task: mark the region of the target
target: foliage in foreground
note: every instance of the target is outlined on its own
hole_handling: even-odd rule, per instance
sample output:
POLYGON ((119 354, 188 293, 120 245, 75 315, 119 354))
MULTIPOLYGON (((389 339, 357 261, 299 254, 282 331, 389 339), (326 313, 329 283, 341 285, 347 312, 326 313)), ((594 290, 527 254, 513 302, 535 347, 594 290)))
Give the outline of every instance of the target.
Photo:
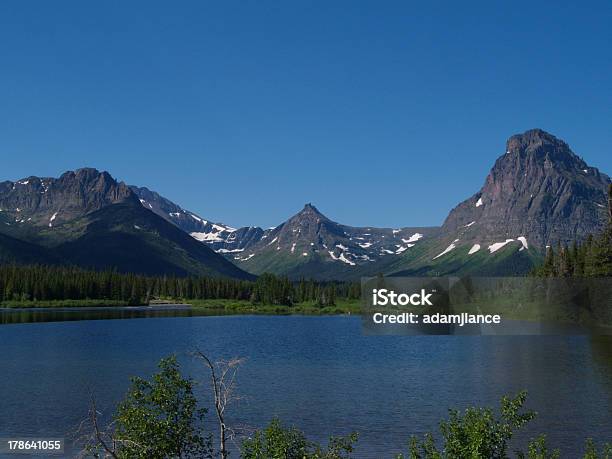
POLYGON ((183 458, 212 458, 212 436, 202 432, 202 423, 207 410, 197 408, 198 402, 193 393, 193 381, 182 377, 175 356, 160 360, 159 367, 160 371, 149 381, 135 376, 132 380, 132 385, 125 398, 119 405, 114 418, 114 428, 110 441, 103 445, 99 443, 90 449, 95 457, 114 457, 122 459, 183 458))
MULTIPOLYGON (((508 457, 508 443, 515 432, 523 427, 537 415, 534 411, 522 411, 527 394, 523 390, 514 399, 507 396, 502 398, 500 410, 498 416, 489 408, 482 408, 470 407, 463 413, 453 409, 449 411, 449 419, 440 422, 440 431, 443 441, 441 447, 436 446, 432 434, 426 434, 422 441, 413 436, 410 445, 410 458, 464 458, 479 457, 496 459, 508 457)), ((401 455, 397 459, 401 459, 405 456, 401 455)))
POLYGON ((278 419, 273 419, 269 425, 262 431, 256 431, 253 437, 245 440, 242 445, 242 458, 247 459, 342 459, 349 458, 358 437, 355 432, 346 437, 331 437, 327 448, 309 441, 301 431, 295 427, 285 428, 278 419))
MULTIPOLYGON (((414 436, 410 439, 408 456, 398 455, 395 459, 454 459, 458 458, 473 459, 481 458, 492 459, 505 459, 510 457, 509 443, 515 433, 536 417, 536 413, 532 411, 524 411, 523 407, 527 394, 525 390, 513 397, 503 396, 498 415, 489 408, 468 407, 463 413, 453 409, 449 410, 449 418, 440 422, 439 428, 442 441, 440 445, 436 444, 433 434, 428 433, 421 440, 414 436)), ((520 459, 557 459, 561 457, 558 449, 550 450, 545 435, 541 435, 527 444, 527 452, 516 451, 514 455, 520 459)), ((605 444, 600 454, 592 441, 588 438, 583 459, 612 459, 612 444, 605 444)))
MULTIPOLYGON (((149 380, 134 378, 125 399, 119 404, 111 430, 101 432, 98 427, 95 408, 93 420, 95 431, 86 449, 89 456, 98 457, 163 459, 168 458, 226 458, 230 455, 213 450, 211 434, 206 434, 201 428, 206 410, 200 409, 193 393, 193 380, 182 377, 175 356, 160 360, 160 371, 149 380)), ((559 450, 549 448, 545 434, 530 441, 525 450, 510 451, 510 442, 516 432, 523 428, 537 416, 535 412, 523 409, 527 395, 524 390, 514 397, 503 396, 498 413, 489 408, 469 407, 465 411, 449 410, 449 418, 439 423, 439 435, 427 434, 421 438, 411 437, 407 455, 397 455, 396 459, 504 459, 511 457, 522 459, 557 459, 561 457, 559 450)), ((359 435, 353 433, 345 437, 331 437, 326 447, 311 441, 298 428, 285 426, 277 419, 273 419, 265 429, 257 431, 249 438, 242 441, 240 456, 244 459, 350 459, 359 435)), ((612 459, 612 444, 605 444, 600 451, 591 439, 587 439, 583 459, 612 459)))

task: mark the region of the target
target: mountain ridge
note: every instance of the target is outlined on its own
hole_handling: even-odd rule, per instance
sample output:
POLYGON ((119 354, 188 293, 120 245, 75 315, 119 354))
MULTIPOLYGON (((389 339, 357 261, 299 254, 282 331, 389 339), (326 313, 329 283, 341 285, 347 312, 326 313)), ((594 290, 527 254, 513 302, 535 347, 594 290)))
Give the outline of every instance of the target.
MULTIPOLYGON (((57 257, 53 250, 82 264, 88 261, 78 254, 88 252, 87 244, 94 244, 91 234, 97 234, 100 247, 106 247, 105 251, 88 250, 103 258, 108 252, 121 259, 120 247, 127 251, 126 241, 131 240, 143 257, 150 251, 149 265, 161 269, 165 258, 173 272, 182 275, 209 273, 206 263, 238 277, 270 271, 295 278, 352 279, 382 272, 389 274, 433 275, 490 272, 523 274, 540 259, 547 245, 579 241, 604 227, 606 220, 606 194, 610 178, 575 154, 566 142, 540 129, 532 129, 507 139, 505 152, 495 161, 480 190, 451 209, 442 226, 393 228, 355 227, 335 222, 310 203, 276 227, 264 229, 256 226, 236 228, 201 217, 146 187, 130 186, 115 180, 108 172, 87 168, 66 172, 57 179, 31 176, 16 182, 0 182, 0 233, 5 236, 0 242, 0 259, 18 256, 18 252, 7 247, 13 239, 29 244, 22 251, 35 255, 40 247, 40 258, 57 257), (125 221, 112 222, 119 217, 125 221)), ((126 254, 124 268, 130 270, 138 267, 138 259, 131 260, 126 254)))
POLYGON ((59 178, 42 178, 34 176, 14 182, 0 182, 0 235, 0 261, 13 262, 68 264, 144 274, 204 275, 252 279, 253 276, 243 271, 208 247, 202 245, 167 221, 143 207, 139 199, 124 182, 118 182, 107 172, 88 167, 63 173, 59 178), (24 249, 13 250, 18 246, 24 249))

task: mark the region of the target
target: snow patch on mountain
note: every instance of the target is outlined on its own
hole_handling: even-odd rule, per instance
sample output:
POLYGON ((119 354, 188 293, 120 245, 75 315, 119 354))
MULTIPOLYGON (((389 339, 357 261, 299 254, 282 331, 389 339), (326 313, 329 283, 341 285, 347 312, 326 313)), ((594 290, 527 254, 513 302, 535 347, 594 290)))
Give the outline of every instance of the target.
POLYGON ((506 239, 506 241, 502 242, 498 242, 491 245, 488 248, 491 254, 497 251, 509 243, 514 241, 514 239, 506 239))
POLYGON ((340 254, 339 259, 341 261, 352 266, 355 266, 355 263, 346 258, 344 252, 340 254))
POLYGON ((407 239, 401 239, 405 244, 415 242, 424 237, 424 235, 420 233, 415 233, 407 239))
POLYGON ((414 246, 414 244, 407 244, 407 246, 399 246, 395 253, 398 254, 400 254, 407 250, 410 247, 414 246))
POLYGON ((468 255, 475 253, 480 250, 481 247, 480 244, 474 244, 471 248, 468 253, 468 255))
POLYGON ((51 222, 55 221, 56 218, 58 214, 58 212, 55 212, 50 218, 48 226, 51 227, 53 227, 53 223, 51 222))
POLYGON ((456 239, 442 252, 433 258, 433 260, 434 260, 448 253, 454 249, 456 248, 456 247, 455 243, 459 241, 460 240, 456 239))
POLYGON ((201 242, 220 242, 224 240, 220 237, 219 238, 219 233, 211 232, 193 232, 189 234, 195 239, 201 242))

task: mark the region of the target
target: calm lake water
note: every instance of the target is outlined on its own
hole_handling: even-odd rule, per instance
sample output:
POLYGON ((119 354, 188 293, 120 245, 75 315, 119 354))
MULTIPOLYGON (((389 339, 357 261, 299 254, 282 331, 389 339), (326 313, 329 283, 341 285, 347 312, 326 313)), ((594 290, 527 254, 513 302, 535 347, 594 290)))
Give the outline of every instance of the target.
MULTIPOLYGON (((324 442, 328 434, 346 434, 353 430, 361 432, 355 457, 384 458, 404 450, 410 435, 435 429, 450 407, 463 408, 471 404, 496 405, 502 395, 528 389, 528 407, 540 413, 524 435, 531 436, 546 431, 552 444, 562 448, 562 457, 576 457, 587 435, 599 441, 612 439, 612 341, 608 338, 592 338, 584 336, 363 336, 359 317, 251 316, 198 316, 189 311, 96 311, 77 312, 0 312, 0 346, 2 353, 0 412, 0 436, 48 436, 68 438, 87 413, 90 393, 94 393, 103 412, 108 415, 128 388, 130 375, 148 376, 154 372, 159 358, 177 353, 185 373, 206 382, 207 372, 188 354, 198 348, 217 359, 239 356, 248 358, 239 375, 239 391, 244 399, 230 409, 230 424, 248 429, 263 426, 274 416, 305 431, 310 438, 324 442), (127 320, 109 320, 117 315, 127 317, 149 316, 127 320)), ((197 388, 205 405, 210 406, 208 385, 197 388)))

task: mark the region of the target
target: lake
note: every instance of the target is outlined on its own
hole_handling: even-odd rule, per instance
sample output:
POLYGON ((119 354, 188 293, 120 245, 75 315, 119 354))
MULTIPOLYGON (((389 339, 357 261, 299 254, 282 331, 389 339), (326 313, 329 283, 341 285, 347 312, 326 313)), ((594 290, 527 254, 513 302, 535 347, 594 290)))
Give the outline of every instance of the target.
POLYGON ((0 413, 0 436, 48 436, 68 438, 87 413, 90 393, 94 393, 100 409, 108 416, 129 387, 129 376, 151 376, 160 358, 177 353, 184 372, 204 382, 197 389, 206 406, 211 406, 205 370, 189 353, 198 348, 217 359, 239 356, 247 359, 239 374, 240 403, 230 408, 230 424, 246 431, 266 425, 273 416, 302 429, 312 439, 324 442, 329 434, 361 433, 355 457, 384 458, 404 450, 410 435, 433 431, 450 407, 463 408, 472 404, 497 406, 500 396, 527 388, 529 393, 527 405, 540 413, 522 438, 546 432, 552 445, 562 448, 562 457, 576 457, 588 435, 599 441, 612 439, 612 341, 606 337, 569 336, 363 336, 359 316, 199 316, 188 310, 149 309, 145 310, 51 311, 5 311, 1 312, 0 343, 2 354, 0 413), (111 320, 120 316, 129 320, 111 320))

